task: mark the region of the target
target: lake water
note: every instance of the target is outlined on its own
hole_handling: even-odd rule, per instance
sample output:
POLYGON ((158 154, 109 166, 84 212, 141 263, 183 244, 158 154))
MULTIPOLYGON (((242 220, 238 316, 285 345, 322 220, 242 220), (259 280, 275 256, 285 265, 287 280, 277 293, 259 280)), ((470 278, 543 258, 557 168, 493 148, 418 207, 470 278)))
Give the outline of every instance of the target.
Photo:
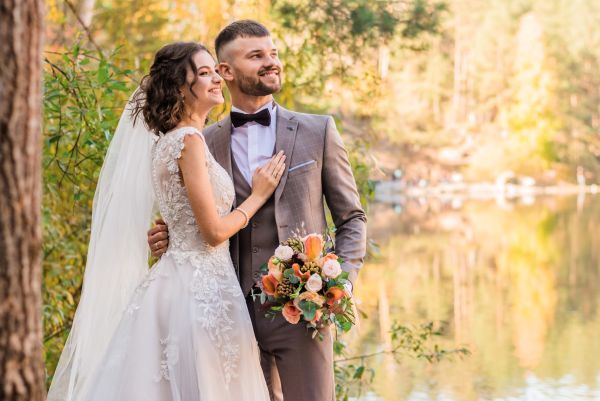
POLYGON ((446 348, 465 345, 472 354, 461 359, 431 365, 424 361, 404 358, 398 363, 388 356, 381 355, 370 360, 369 364, 376 372, 370 391, 360 400, 460 401, 483 400, 544 401, 555 400, 600 400, 600 196, 530 198, 514 201, 476 201, 402 200, 398 205, 377 203, 370 206, 369 235, 380 247, 380 255, 371 258, 363 269, 355 292, 361 308, 368 316, 348 339, 352 350, 357 353, 372 352, 391 346, 388 333, 393 323, 416 324, 431 320, 448 322, 447 334, 440 342, 446 348))

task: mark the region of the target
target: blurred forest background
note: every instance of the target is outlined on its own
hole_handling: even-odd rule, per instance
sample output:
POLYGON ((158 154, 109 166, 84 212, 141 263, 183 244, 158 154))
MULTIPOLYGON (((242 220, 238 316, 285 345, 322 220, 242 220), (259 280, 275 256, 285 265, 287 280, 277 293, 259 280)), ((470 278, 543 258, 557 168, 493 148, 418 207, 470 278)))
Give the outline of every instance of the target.
MULTIPOLYGON (((48 0, 45 37, 43 194, 44 344, 48 379, 52 374, 68 332, 81 289, 95 185, 104 154, 126 99, 150 65, 154 53, 166 42, 185 40, 199 41, 210 46, 221 27, 238 18, 257 18, 271 29, 284 64, 284 88, 276 98, 282 105, 300 111, 333 114, 351 152, 355 173, 365 205, 373 191, 373 180, 387 178, 398 168, 409 183, 424 180, 433 184, 446 181, 455 173, 469 181, 492 181, 505 170, 535 178, 536 182, 547 184, 574 182, 578 171, 590 182, 596 182, 600 168, 600 73, 600 3, 590 0, 407 0, 391 1, 343 0, 130 0, 48 0)), ((227 105, 212 116, 215 121, 227 111, 227 105)))

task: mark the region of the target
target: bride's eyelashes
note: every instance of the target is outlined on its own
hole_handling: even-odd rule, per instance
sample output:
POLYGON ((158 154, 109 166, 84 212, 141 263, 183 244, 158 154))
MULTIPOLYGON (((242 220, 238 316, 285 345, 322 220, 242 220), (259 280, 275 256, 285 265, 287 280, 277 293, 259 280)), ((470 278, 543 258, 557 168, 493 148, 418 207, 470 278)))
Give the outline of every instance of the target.
POLYGON ((206 76, 210 75, 210 71, 209 71, 205 69, 201 69, 203 70, 199 71, 198 75, 201 76, 206 76))
POLYGON ((204 68, 199 71, 198 72, 198 76, 202 77, 209 76, 215 74, 220 76, 218 69, 213 69, 215 70, 210 69, 206 68, 204 68))

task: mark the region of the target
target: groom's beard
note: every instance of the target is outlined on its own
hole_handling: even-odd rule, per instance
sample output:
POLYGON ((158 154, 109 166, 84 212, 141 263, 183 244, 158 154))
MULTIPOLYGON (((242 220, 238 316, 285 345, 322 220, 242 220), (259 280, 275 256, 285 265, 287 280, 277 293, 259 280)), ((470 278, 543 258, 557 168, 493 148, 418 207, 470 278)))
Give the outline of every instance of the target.
POLYGON ((277 92, 281 89, 281 76, 279 71, 279 75, 277 75, 277 82, 274 84, 268 85, 261 81, 259 77, 254 77, 242 75, 240 73, 239 80, 239 87, 241 92, 247 95, 254 96, 265 96, 270 95, 277 92))

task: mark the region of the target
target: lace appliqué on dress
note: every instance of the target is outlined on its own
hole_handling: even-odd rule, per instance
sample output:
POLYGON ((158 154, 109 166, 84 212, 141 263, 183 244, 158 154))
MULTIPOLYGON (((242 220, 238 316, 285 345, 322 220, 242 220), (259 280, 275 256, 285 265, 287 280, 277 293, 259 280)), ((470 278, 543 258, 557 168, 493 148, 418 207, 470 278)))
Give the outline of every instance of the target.
MULTIPOLYGON (((190 263, 194 266, 193 279, 189 286, 197 305, 196 319, 207 332, 219 351, 226 385, 235 377, 239 359, 239 346, 230 341, 230 334, 234 327, 231 317, 232 297, 243 297, 231 263, 228 241, 213 248, 201 236, 184 186, 181 181, 178 161, 185 146, 184 139, 186 135, 202 135, 194 129, 189 127, 172 131, 162 136, 156 144, 153 154, 153 176, 157 199, 162 216, 169 227, 169 249, 166 254, 173 256, 177 264, 190 263)), ((221 216, 230 211, 235 195, 233 184, 228 174, 214 159, 205 143, 207 166, 217 210, 221 216)))
POLYGON ((194 271, 191 289, 197 302, 197 320, 209 334, 211 339, 220 350, 226 385, 235 377, 239 356, 239 346, 230 340, 230 334, 233 329, 234 322, 230 317, 233 303, 230 299, 241 296, 241 290, 238 284, 229 277, 223 277, 217 274, 205 274, 206 267, 212 266, 213 270, 222 269, 222 264, 217 260, 203 260, 203 269, 198 268, 194 271))
POLYGON ((166 338, 160 340, 160 343, 163 347, 163 358, 160 363, 160 370, 156 377, 154 378, 157 383, 163 379, 169 381, 171 380, 171 372, 174 367, 179 361, 179 349, 178 342, 176 338, 172 338, 172 335, 170 335, 166 338))
POLYGON ((138 303, 142 298, 146 290, 149 286, 152 281, 153 281, 161 275, 159 271, 153 268, 147 273, 147 275, 143 280, 138 286, 135 290, 131 300, 125 312, 129 315, 133 315, 140 307, 138 303))

